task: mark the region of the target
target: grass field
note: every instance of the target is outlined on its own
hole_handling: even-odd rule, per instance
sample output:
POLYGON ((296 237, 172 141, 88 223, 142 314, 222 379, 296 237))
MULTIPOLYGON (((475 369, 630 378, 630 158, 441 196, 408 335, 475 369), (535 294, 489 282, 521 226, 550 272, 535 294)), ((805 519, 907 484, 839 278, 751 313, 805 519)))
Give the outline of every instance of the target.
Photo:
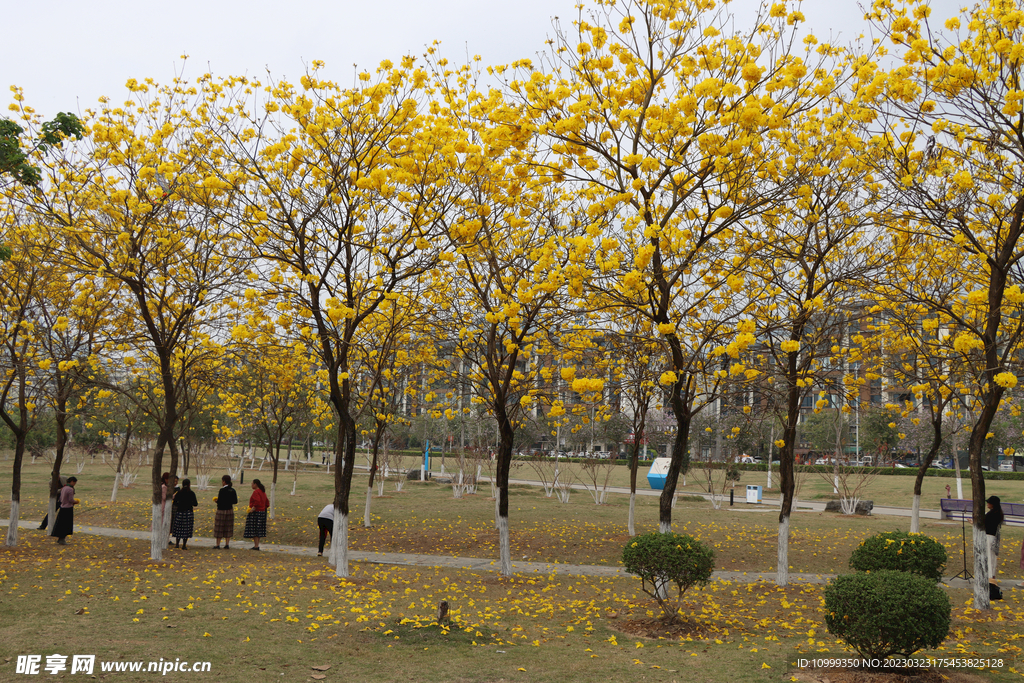
MULTIPOLYGON (((335 680, 481 681, 783 681, 797 673, 797 658, 849 653, 824 631, 820 586, 717 582, 689 594, 689 636, 632 637, 626 623, 655 617, 657 608, 632 578, 598 579, 557 574, 500 579, 496 574, 354 563, 352 578, 340 581, 322 559, 245 551, 238 522, 233 550, 169 551, 161 564, 148 561, 148 542, 77 534, 68 547, 58 547, 40 531, 22 531, 20 545, 0 551, 0 680, 16 680, 17 655, 95 654, 98 661, 209 660, 211 673, 168 673, 169 680, 205 678, 229 681, 335 680), (441 599, 452 604, 455 625, 443 630, 433 622, 441 599)), ((373 501, 373 527, 361 526, 365 479, 356 477, 350 533, 352 549, 497 557, 492 504, 485 486, 476 495, 454 500, 449 486, 412 482, 373 501)), ((510 511, 513 558, 549 562, 615 565, 626 539, 627 497, 615 496, 599 507, 582 491, 563 504, 530 487, 513 487, 510 511)), ((774 570, 777 515, 756 505, 712 510, 709 503, 682 499, 675 512, 675 530, 695 535, 716 547, 716 568, 749 571, 774 570)), ((986 680, 1019 680, 1023 671, 1024 591, 1006 591, 1006 600, 985 614, 971 610, 968 591, 951 591, 956 617, 951 637, 936 654, 1003 658, 1003 668, 982 674, 986 680)), ((908 526, 906 517, 851 518, 802 511, 794 516, 789 557, 793 572, 844 573, 852 549, 871 533, 908 526)), ((315 544, 315 513, 332 498, 333 479, 324 472, 301 473, 291 497, 292 474, 282 471, 267 543, 315 544)), ((113 474, 105 466, 89 463, 79 475, 77 523, 147 530, 150 492, 143 484, 119 491, 117 504, 109 502, 113 474)), ((40 519, 45 508, 47 464, 24 467, 22 519, 40 519)), ((926 520, 922 529, 946 545, 953 574, 960 566, 960 526, 926 520)), ((1023 534, 1018 526, 1004 533, 1003 579, 1019 581, 1022 573, 1014 560, 1023 534)), ((215 492, 198 492, 197 535, 210 536, 215 492)), ((657 498, 638 498, 638 531, 656 529, 657 498)), ((96 677, 113 680, 152 680, 153 673, 101 673, 97 663, 96 677)), ((0 492, 9 495, 9 460, 0 473, 0 492)), ((872 484, 884 495, 892 477, 878 477, 872 484)), ((254 475, 269 483, 268 472, 246 472, 247 483, 254 475)), ((807 498, 814 485, 808 479, 800 494, 807 498)))

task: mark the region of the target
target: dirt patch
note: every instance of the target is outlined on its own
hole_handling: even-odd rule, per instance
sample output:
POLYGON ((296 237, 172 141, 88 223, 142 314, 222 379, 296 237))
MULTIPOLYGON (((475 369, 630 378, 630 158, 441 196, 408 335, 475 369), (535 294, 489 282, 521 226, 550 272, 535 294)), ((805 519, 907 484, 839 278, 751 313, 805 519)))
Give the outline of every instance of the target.
POLYGON ((612 628, 632 636, 637 636, 652 639, 668 639, 697 638, 702 639, 708 637, 709 632, 705 624, 688 621, 670 623, 660 618, 644 618, 642 619, 626 619, 609 621, 608 625, 612 628))
POLYGON ((811 669, 794 672, 793 679, 807 683, 984 683, 987 679, 974 674, 947 669, 900 669, 884 671, 874 671, 858 669, 834 668, 832 669, 811 669))

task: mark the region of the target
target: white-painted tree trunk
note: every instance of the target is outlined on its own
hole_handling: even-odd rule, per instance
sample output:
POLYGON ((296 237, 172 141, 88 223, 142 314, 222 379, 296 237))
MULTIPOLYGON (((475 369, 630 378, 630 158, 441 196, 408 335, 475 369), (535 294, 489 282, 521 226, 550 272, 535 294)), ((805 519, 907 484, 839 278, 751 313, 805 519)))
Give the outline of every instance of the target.
POLYGON ((364 514, 364 528, 371 528, 371 509, 372 487, 368 485, 366 492, 366 496, 364 514))
POLYGON ((921 496, 919 494, 915 494, 913 498, 910 529, 910 533, 918 533, 920 525, 920 500, 921 496))
POLYGON ((772 473, 770 469, 767 471, 766 487, 765 489, 766 491, 772 488, 772 473))
POLYGON ((665 534, 667 533, 671 533, 672 529, 670 522, 659 521, 659 533, 665 534))
POLYGON ((838 495, 839 491, 839 478, 836 474, 834 477, 833 486, 834 488, 833 493, 838 495))
POLYGON ((118 486, 119 488, 120 473, 115 474, 110 501, 111 502, 116 502, 117 498, 118 486))
POLYGON ((296 494, 296 490, 297 480, 293 479, 293 484, 290 495, 293 496, 296 494))
POLYGON ((169 496, 165 503, 165 507, 163 515, 163 534, 164 548, 169 541, 172 522, 172 513, 171 515, 173 500, 169 496))
POLYGON ((268 519, 274 519, 275 513, 275 503, 276 483, 271 481, 270 487, 269 504, 268 515, 268 519))
POLYGON ((788 551, 789 535, 789 523, 790 519, 787 515, 779 525, 777 547, 778 545, 777 560, 777 577, 776 581, 777 585, 783 586, 788 585, 789 579, 788 551))
POLYGON ((501 575, 507 577, 512 575, 512 568, 508 520, 507 516, 498 517, 500 568, 501 575))
POLYGON ((973 609, 987 609, 991 607, 989 596, 989 581, 990 571, 988 557, 988 543, 984 527, 972 526, 972 539, 974 566, 973 597, 973 609))
POLYGON ((47 528, 52 529, 56 518, 57 506, 57 497, 51 497, 48 502, 47 523, 47 528))
POLYGON ((5 544, 8 546, 16 546, 18 542, 19 518, 19 514, 20 502, 16 501, 11 502, 9 523, 7 531, 5 544))
POLYGON ((964 499, 963 490, 962 477, 956 477, 957 499, 964 499))
POLYGON ((501 527, 500 525, 499 504, 499 496, 495 494, 495 503, 494 520, 495 528, 500 531, 501 527))
POLYGON ((152 508, 151 545, 151 560, 161 561, 163 552, 166 546, 167 540, 166 532, 164 531, 163 506, 159 503, 153 503, 152 508))
POLYGON ((636 536, 635 525, 635 499, 636 495, 635 492, 631 492, 630 496, 628 518, 628 532, 630 536, 636 536))
POLYGON ((347 516, 336 510, 335 517, 335 530, 332 539, 332 550, 336 549, 335 553, 336 561, 335 565, 336 575, 340 578, 349 578, 348 554, 347 531, 347 516))
POLYGON ((336 566, 337 562, 337 552, 338 546, 337 541, 337 537, 339 525, 339 515, 336 510, 332 524, 332 530, 330 538, 330 545, 328 549, 326 557, 329 565, 336 566))

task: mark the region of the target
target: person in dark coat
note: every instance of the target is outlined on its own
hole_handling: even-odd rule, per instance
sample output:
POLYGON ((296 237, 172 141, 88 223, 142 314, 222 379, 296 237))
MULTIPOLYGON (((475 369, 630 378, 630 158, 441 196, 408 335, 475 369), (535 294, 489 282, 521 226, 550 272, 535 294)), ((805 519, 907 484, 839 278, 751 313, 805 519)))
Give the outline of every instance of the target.
POLYGON ((175 548, 179 546, 180 541, 182 550, 187 549, 187 540, 193 536, 194 528, 194 508, 198 506, 198 501, 195 494, 190 485, 190 479, 186 478, 182 481, 182 485, 175 495, 173 504, 177 507, 177 512, 172 521, 172 533, 175 538, 175 548))
POLYGON ((74 497, 77 478, 72 476, 67 479, 67 485, 62 488, 59 494, 58 501, 59 505, 50 535, 57 538, 57 544, 66 545, 66 537, 73 534, 74 516, 74 506, 80 502, 74 497))
POLYGON ((237 493, 232 486, 232 481, 230 475, 222 475, 222 481, 223 485, 214 500, 217 505, 214 523, 215 548, 220 548, 220 542, 223 537, 225 542, 223 547, 228 550, 230 541, 233 536, 234 507, 238 502, 237 493))
POLYGON ((997 496, 990 496, 986 501, 988 509, 984 518, 989 564, 989 581, 994 584, 997 580, 1000 529, 1004 521, 1004 514, 1001 507, 1001 499, 997 496))

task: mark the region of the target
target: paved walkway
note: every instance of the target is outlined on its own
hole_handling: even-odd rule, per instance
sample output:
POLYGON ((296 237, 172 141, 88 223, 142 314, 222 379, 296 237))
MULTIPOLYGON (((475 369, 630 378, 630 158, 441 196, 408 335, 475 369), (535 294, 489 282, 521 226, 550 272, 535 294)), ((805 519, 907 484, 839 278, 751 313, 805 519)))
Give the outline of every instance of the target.
MULTIPOLYGON (((386 565, 448 568, 475 571, 498 571, 498 561, 490 559, 414 554, 357 551, 349 550, 350 562, 362 562, 386 565)), ((563 574, 573 576, 618 577, 631 576, 623 568, 610 566, 513 561, 513 571, 517 573, 552 574, 563 574)), ((149 541, 151 532, 76 524, 75 533, 149 541)), ((776 572, 758 572, 714 571, 712 578, 716 581, 742 583, 768 582, 775 583, 776 572)), ((278 553, 302 557, 316 558, 316 549, 312 547, 265 543, 261 544, 261 552, 278 553)), ((790 572, 791 583, 822 584, 834 578, 835 574, 815 574, 790 572)), ((215 541, 210 538, 196 537, 189 540, 190 548, 212 549, 215 541)), ((952 588, 969 588, 971 583, 965 579, 946 578, 943 583, 952 588)), ((247 540, 232 547, 232 552, 241 552, 251 556, 247 540)), ((19 521, 19 528, 35 530, 39 527, 35 522, 19 521)), ((0 527, 7 527, 9 520, 0 520, 0 527)), ((1015 588, 1014 584, 1004 582, 1003 588, 1015 588)))

